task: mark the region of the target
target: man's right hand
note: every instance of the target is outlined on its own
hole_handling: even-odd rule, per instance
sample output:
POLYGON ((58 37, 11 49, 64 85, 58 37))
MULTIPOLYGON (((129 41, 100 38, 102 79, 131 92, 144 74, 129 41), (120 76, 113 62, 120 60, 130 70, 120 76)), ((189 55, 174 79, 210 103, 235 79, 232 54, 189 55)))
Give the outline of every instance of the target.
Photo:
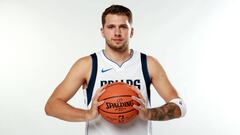
POLYGON ((98 101, 99 97, 104 93, 105 89, 104 90, 105 85, 101 87, 96 91, 96 92, 92 100, 92 105, 90 109, 90 111, 89 109, 86 113, 86 117, 87 121, 89 121, 95 119, 96 119, 99 114, 98 109, 98 107, 104 103, 104 101, 98 101))

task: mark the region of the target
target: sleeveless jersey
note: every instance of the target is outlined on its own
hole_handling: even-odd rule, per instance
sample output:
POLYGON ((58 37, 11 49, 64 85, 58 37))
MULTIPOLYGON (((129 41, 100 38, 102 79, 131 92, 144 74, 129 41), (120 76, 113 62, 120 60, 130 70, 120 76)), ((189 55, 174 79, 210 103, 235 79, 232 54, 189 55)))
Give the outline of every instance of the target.
MULTIPOLYGON (((143 95, 148 106, 150 106, 150 87, 151 81, 148 73, 146 55, 135 50, 131 50, 131 57, 127 60, 121 65, 119 65, 113 61, 112 61, 106 57, 103 50, 98 52, 91 55, 92 59, 92 70, 91 75, 86 92, 87 104, 88 109, 92 108, 91 107, 92 101, 92 97, 94 96, 97 89, 106 84, 109 84, 113 82, 124 82, 133 85, 139 89, 142 95, 143 95)), ((105 120, 99 115, 96 119, 86 122, 86 135, 151 135, 151 122, 149 121, 142 120, 137 117, 133 120, 126 124, 115 125, 110 123, 105 120)))

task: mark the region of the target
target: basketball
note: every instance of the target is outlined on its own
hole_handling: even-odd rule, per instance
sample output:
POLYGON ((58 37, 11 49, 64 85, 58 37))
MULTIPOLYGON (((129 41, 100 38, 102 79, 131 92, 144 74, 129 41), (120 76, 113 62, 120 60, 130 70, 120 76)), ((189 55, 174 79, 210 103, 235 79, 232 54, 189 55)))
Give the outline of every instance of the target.
POLYGON ((105 88, 105 92, 99 97, 99 101, 105 100, 105 102, 100 106, 99 107, 99 112, 103 118, 111 123, 116 124, 125 124, 129 122, 135 118, 138 113, 138 111, 134 108, 133 107, 134 103, 135 105, 139 105, 139 103, 135 101, 131 98, 131 96, 135 96, 138 97, 136 92, 132 90, 131 86, 125 83, 121 82, 115 82, 117 83, 112 83, 106 86, 105 88))

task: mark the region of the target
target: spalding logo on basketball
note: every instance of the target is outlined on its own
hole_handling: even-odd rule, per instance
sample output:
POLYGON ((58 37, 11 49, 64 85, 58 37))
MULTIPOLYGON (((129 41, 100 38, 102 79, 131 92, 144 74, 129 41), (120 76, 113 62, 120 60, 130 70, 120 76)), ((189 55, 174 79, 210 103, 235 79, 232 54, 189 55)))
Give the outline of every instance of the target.
POLYGON ((105 92, 99 97, 99 101, 105 100, 104 104, 100 106, 99 107, 99 112, 103 118, 110 122, 114 124, 123 124, 127 123, 135 118, 138 113, 138 111, 134 108, 133 107, 134 103, 135 105, 139 105, 139 103, 138 103, 131 98, 131 96, 136 96, 137 98, 137 93, 132 90, 131 86, 125 83, 121 82, 118 82, 107 85, 105 88, 105 92))

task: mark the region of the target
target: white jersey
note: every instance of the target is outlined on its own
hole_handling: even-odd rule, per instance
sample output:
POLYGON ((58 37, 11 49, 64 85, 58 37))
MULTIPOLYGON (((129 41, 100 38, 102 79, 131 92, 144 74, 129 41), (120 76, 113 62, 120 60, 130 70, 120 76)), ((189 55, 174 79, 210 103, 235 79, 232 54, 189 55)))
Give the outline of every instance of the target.
MULTIPOLYGON (((121 65, 119 65, 106 57, 103 50, 98 52, 91 55, 92 59, 92 71, 91 75, 86 92, 87 94, 87 105, 90 110, 92 100, 92 96, 95 95, 96 90, 102 86, 114 82, 124 82, 135 86, 140 89, 141 94, 142 94, 147 102, 148 106, 150 105, 150 85, 151 83, 148 72, 147 67, 146 55, 131 49, 132 54, 130 58, 121 65)), ((133 120, 126 124, 115 125, 110 123, 105 120, 100 115, 94 120, 86 122, 86 135, 151 135, 151 122, 149 121, 142 120, 137 117, 133 120)))

